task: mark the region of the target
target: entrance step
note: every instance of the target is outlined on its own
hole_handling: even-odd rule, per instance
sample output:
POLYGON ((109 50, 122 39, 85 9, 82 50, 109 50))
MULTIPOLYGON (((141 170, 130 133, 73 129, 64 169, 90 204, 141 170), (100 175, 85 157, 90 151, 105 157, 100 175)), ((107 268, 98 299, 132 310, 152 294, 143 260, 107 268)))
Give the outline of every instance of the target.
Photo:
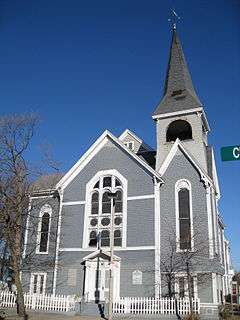
POLYGON ((99 303, 93 302, 85 302, 87 303, 83 303, 81 307, 81 315, 94 316, 103 316, 104 314, 104 304, 100 302, 99 303))

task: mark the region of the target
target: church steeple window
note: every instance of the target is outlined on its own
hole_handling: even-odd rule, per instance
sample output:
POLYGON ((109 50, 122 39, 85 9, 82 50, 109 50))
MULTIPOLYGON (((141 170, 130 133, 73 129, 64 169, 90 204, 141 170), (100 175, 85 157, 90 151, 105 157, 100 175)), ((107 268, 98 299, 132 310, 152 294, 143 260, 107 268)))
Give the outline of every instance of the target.
POLYGON ((166 137, 166 141, 169 142, 175 141, 178 138, 183 141, 183 140, 187 140, 192 139, 192 130, 191 126, 187 121, 183 120, 176 120, 171 123, 170 124, 167 130, 166 137))

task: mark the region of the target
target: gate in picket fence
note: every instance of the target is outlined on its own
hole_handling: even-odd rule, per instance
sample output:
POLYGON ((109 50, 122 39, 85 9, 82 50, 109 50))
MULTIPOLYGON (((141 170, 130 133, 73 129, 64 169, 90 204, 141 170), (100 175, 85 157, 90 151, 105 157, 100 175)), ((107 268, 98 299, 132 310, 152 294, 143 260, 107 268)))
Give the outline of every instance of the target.
MULTIPOLYGON (((159 298, 143 297, 144 298, 132 297, 125 297, 113 302, 113 313, 118 314, 143 314, 147 315, 156 314, 166 314, 171 315, 176 314, 176 310, 180 314, 185 315, 190 313, 190 303, 189 299, 185 298, 181 299, 159 298)), ((195 314, 200 312, 200 299, 192 299, 193 311, 195 314)))
MULTIPOLYGON (((48 294, 43 295, 26 293, 24 295, 25 308, 30 309, 36 310, 57 311, 61 311, 63 312, 74 311, 75 307, 75 301, 73 297, 64 295, 46 295, 48 294)), ((9 291, 0 291, 0 307, 10 308, 16 306, 16 295, 9 291)))

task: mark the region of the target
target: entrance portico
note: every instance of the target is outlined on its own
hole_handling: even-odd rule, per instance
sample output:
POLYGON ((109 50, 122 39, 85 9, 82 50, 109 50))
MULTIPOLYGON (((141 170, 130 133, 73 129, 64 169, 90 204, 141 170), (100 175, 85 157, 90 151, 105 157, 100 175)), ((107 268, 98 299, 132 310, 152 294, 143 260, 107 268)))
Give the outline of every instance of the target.
MULTIPOLYGON (((108 301, 109 293, 109 286, 110 264, 110 253, 102 250, 98 250, 94 252, 83 258, 83 263, 85 266, 85 275, 84 290, 84 294, 86 301, 108 301)), ((113 299, 118 298, 120 293, 120 264, 121 260, 118 256, 114 255, 113 258, 112 268, 113 272, 113 299)))

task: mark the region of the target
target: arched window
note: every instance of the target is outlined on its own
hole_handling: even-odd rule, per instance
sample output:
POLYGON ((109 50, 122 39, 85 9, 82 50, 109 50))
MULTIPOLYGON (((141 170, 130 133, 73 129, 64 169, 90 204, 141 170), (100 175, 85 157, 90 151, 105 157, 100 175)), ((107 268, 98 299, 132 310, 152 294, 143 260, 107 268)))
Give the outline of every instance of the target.
POLYGON ((49 239, 50 230, 51 216, 52 210, 50 206, 48 205, 46 205, 41 208, 39 218, 38 232, 37 243, 37 253, 48 253, 49 239))
POLYGON ((91 209, 91 214, 98 214, 99 206, 99 194, 96 190, 96 192, 93 192, 92 196, 91 209))
POLYGON ((88 246, 93 247, 110 247, 110 235, 111 219, 111 215, 113 208, 113 201, 108 197, 109 192, 116 192, 117 196, 115 202, 115 212, 113 224, 114 232, 114 246, 122 246, 122 232, 123 210, 123 187, 121 182, 118 178, 113 175, 107 175, 101 177, 94 185, 91 195, 91 211, 89 215, 88 230, 88 246))
POLYGON ((176 185, 176 198, 177 212, 176 216, 177 220, 176 222, 177 232, 177 245, 178 249, 183 250, 191 250, 193 243, 192 224, 191 191, 191 186, 189 182, 185 180, 180 180, 176 185))
POLYGON ((187 121, 181 120, 176 120, 176 121, 171 122, 167 130, 166 137, 166 141, 169 142, 175 141, 178 137, 181 140, 185 140, 192 139, 192 130, 191 126, 187 121))

